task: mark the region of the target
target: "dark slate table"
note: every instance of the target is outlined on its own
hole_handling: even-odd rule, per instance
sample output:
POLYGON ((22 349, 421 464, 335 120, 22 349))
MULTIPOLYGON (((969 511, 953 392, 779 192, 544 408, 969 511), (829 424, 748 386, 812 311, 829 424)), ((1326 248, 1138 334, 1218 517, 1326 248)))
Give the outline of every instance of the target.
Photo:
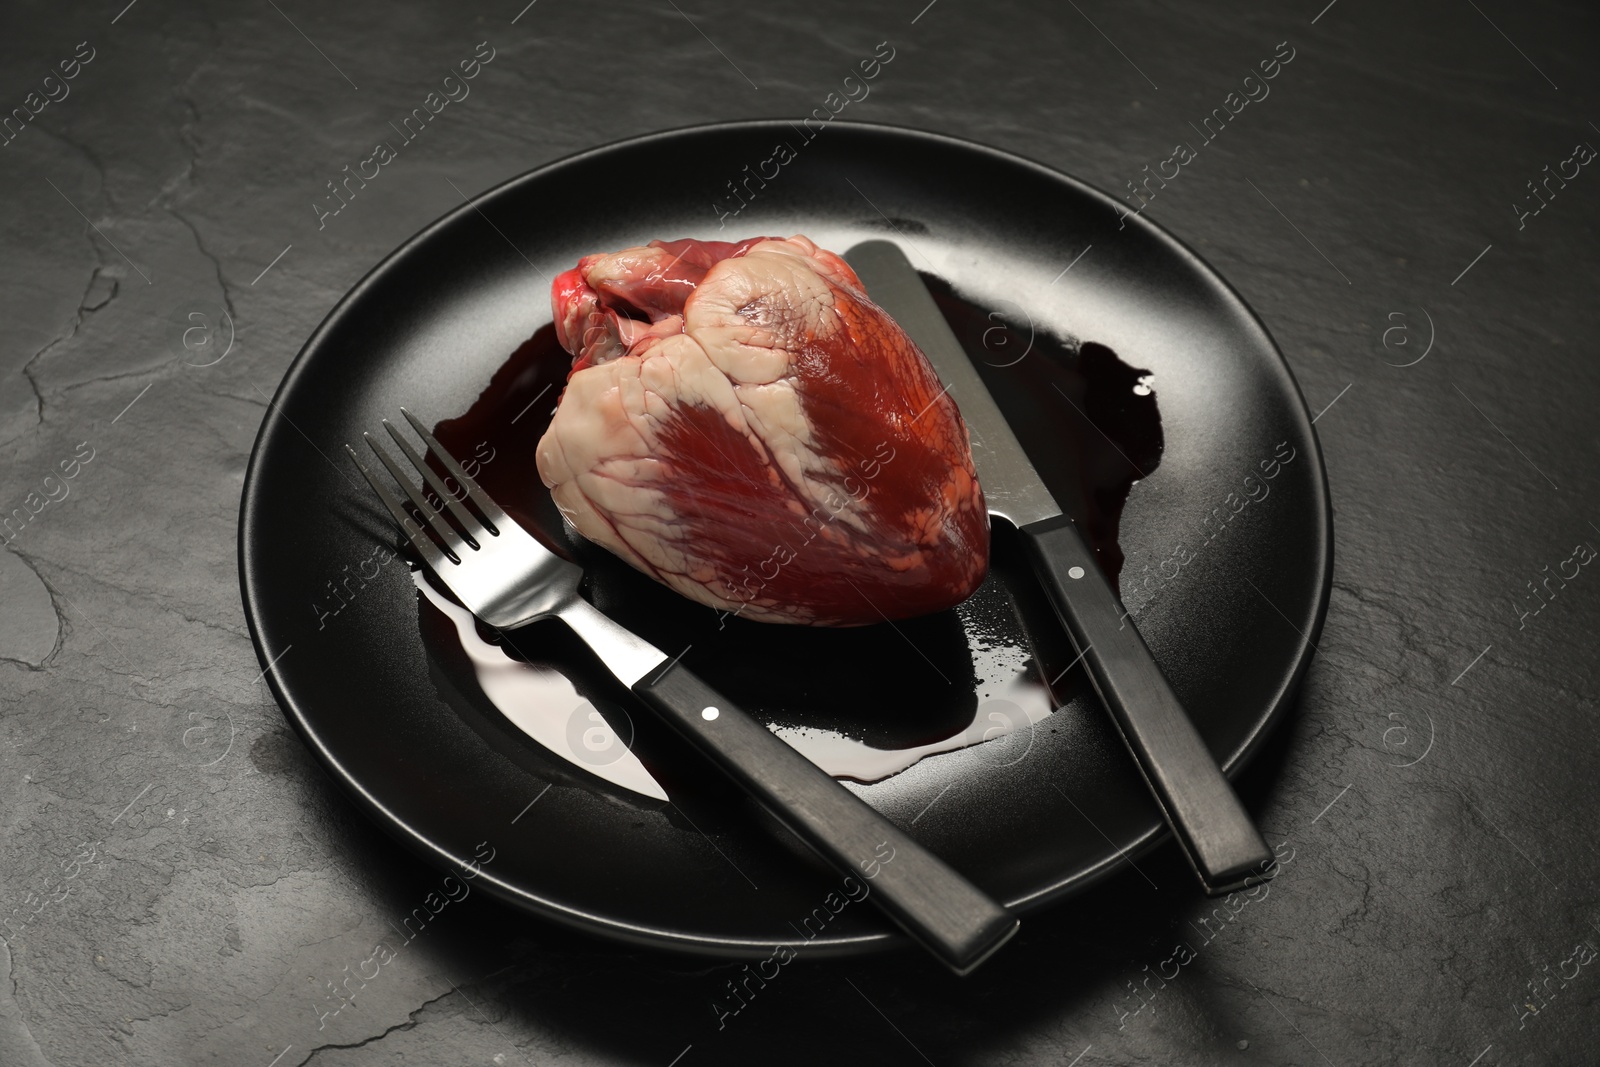
POLYGON ((1596 659, 1600 587, 1574 546, 1599 542, 1594 274, 1600 179, 1573 148, 1598 144, 1594 10, 1576 3, 1270 4, 1073 4, 1006 11, 964 0, 766 5, 654 0, 601 4, 164 3, 43 4, 10 4, 0 39, 5 285, 0 295, 0 514, 15 515, 0 557, 0 937, 0 1063, 172 1065, 831 1063, 1036 1064, 1573 1064, 1592 1061, 1597 1024, 1596 659), (1295 852, 1270 893, 1192 933, 1216 904, 1199 899, 1171 847, 1140 862, 1160 891, 1130 873, 1032 920, 999 958, 963 981, 910 954, 828 965, 799 962, 719 1031, 710 1003, 736 968, 618 948, 520 916, 477 894, 442 920, 349 1009, 318 1027, 325 986, 364 959, 383 916, 402 912, 438 879, 359 815, 308 754, 275 707, 245 629, 236 579, 236 516, 244 468, 269 395, 313 326, 376 260, 469 193, 580 148, 700 120, 805 114, 883 40, 897 58, 845 118, 933 128, 1021 152, 1113 191, 1153 166, 1264 59, 1292 49, 1293 63, 1147 209, 1219 267, 1268 322, 1315 409, 1338 513, 1332 605, 1296 711, 1240 787, 1265 829, 1295 852), (333 176, 482 41, 495 51, 471 92, 322 229, 313 203, 333 176))

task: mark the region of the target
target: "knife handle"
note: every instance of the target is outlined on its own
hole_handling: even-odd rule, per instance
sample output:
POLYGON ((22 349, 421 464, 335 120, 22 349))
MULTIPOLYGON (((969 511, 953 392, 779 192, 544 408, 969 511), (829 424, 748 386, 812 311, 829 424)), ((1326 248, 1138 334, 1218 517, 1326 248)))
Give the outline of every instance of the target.
POLYGON ((1272 853, 1184 710, 1072 520, 1063 516, 1028 524, 1020 529, 1034 568, 1087 669, 1094 688, 1110 712, 1180 844, 1209 895, 1221 895, 1268 879, 1272 853))
POLYGON ((840 870, 862 881, 879 907, 955 972, 966 975, 1017 932, 1018 919, 810 761, 770 729, 744 713, 677 662, 664 671, 632 686, 634 693, 654 709, 793 832, 840 870))

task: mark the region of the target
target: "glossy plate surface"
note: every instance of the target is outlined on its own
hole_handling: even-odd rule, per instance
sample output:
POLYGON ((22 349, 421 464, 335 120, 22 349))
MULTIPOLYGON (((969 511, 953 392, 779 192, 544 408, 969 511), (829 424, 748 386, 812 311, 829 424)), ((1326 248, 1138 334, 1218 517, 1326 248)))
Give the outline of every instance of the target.
MULTIPOLYGON (((398 538, 341 449, 406 405, 431 425, 467 412, 511 354, 550 321, 547 280, 585 254, 668 238, 802 233, 838 252, 871 237, 901 241, 915 264, 1017 331, 1101 343, 1152 377, 1165 445, 1157 466, 1134 485, 1121 520, 1123 600, 1199 729, 1231 774, 1258 746, 1304 672, 1326 608, 1332 563, 1331 512, 1321 457, 1301 395, 1273 341, 1239 297, 1193 253, 1142 218, 1121 219, 1114 200, 1059 173, 1005 153, 930 133, 837 122, 810 141, 787 122, 752 122, 672 131, 593 150, 516 178, 446 216, 401 247, 346 296, 312 336, 282 384, 258 439, 244 490, 239 551, 246 612, 269 681, 294 728, 359 804, 402 841, 440 864, 466 864, 485 841, 496 851, 478 883, 537 913, 632 941, 721 954, 766 955, 775 944, 808 944, 815 955, 887 948, 903 939, 867 906, 844 907, 809 939, 797 930, 840 882, 663 733, 557 624, 535 623, 510 640, 554 680, 546 708, 580 754, 596 708, 661 782, 668 804, 611 784, 535 744, 483 699, 448 621, 420 599, 403 558, 381 563, 398 538), (781 141, 795 156, 734 215, 727 183, 763 167, 781 141)), ((498 477, 525 470, 525 497, 501 502, 590 567, 593 600, 687 663, 718 689, 774 723, 836 731, 888 749, 933 741, 992 713, 1015 719, 1002 690, 1012 670, 1055 679, 1061 710, 1003 740, 926 758, 893 778, 851 787, 1001 901, 1024 910, 1082 889, 1167 833, 1131 759, 1089 689, 1008 537, 997 535, 993 575, 969 606, 891 627, 829 632, 721 620, 565 537, 510 419, 483 432, 498 477)), ((1019 392, 1006 412, 1053 490, 1069 501, 1076 444, 1101 432, 1068 398, 1019 392)), ((992 383, 1024 366, 1009 350, 978 354, 992 383)), ((555 389, 527 419, 547 420, 555 389)))

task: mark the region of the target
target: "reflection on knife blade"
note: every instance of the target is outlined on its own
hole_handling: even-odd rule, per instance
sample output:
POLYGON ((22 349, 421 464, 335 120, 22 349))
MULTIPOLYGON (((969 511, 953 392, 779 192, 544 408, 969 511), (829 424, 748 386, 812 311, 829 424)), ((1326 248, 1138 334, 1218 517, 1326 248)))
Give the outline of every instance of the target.
POLYGON ((1049 492, 922 281, 897 244, 876 239, 858 245, 844 255, 878 305, 891 313, 927 356, 954 397, 971 432, 973 455, 990 512, 1017 524, 1033 569, 1082 659, 1093 686, 1105 704, 1207 892, 1224 893, 1265 879, 1273 857, 1118 599, 1084 537, 1049 492))

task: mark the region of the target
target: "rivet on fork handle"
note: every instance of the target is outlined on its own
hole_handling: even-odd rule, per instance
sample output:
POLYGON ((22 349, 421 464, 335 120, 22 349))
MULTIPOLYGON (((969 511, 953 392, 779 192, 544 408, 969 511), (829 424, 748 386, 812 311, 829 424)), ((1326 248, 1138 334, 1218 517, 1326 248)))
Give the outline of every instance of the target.
POLYGON ((1016 933, 1018 919, 771 731, 692 674, 689 669, 611 619, 578 594, 583 570, 549 551, 496 505, 414 416, 401 409, 433 457, 465 491, 465 501, 450 492, 422 455, 386 421, 384 427, 442 503, 436 508, 370 434, 363 437, 420 514, 420 523, 350 450, 360 470, 429 568, 477 618, 506 631, 540 618, 557 616, 590 648, 608 671, 696 746, 703 755, 836 869, 869 880, 876 905, 953 970, 966 974, 1016 933))

